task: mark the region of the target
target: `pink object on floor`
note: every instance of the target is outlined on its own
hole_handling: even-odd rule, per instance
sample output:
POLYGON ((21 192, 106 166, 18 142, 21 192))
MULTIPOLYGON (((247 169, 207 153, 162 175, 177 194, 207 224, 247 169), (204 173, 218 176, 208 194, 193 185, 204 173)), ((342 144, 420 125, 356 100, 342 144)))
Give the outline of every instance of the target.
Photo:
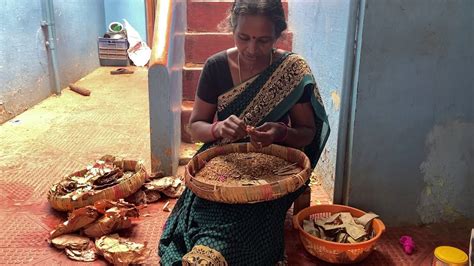
POLYGON ((402 244, 404 251, 406 254, 411 255, 413 252, 415 248, 415 243, 411 237, 409 236, 402 236, 400 239, 400 244, 402 244))

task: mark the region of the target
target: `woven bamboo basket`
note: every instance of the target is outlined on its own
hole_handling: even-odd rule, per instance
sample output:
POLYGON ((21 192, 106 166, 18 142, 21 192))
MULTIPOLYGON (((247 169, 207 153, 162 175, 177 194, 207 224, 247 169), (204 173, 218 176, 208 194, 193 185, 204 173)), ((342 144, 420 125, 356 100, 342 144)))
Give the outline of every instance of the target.
POLYGON ((311 168, 309 158, 300 150, 273 144, 264 148, 258 150, 249 143, 236 143, 211 148, 193 157, 186 167, 185 178, 186 186, 198 196, 205 199, 212 201, 232 204, 253 203, 274 200, 295 191, 303 185, 309 178, 311 174, 311 168), (258 152, 279 157, 291 163, 295 163, 304 170, 296 174, 283 178, 276 177, 272 182, 266 182, 263 184, 257 184, 253 185, 234 183, 231 185, 224 183, 218 185, 196 179, 195 176, 198 171, 203 168, 206 162, 217 156, 235 152, 243 153, 258 152))
MULTIPOLYGON (((81 197, 74 200, 70 197, 66 196, 55 196, 50 190, 48 194, 48 200, 53 208, 60 211, 69 211, 89 205, 93 205, 97 201, 102 199, 117 200, 123 198, 125 198, 134 193, 143 185, 147 176, 145 168, 141 161, 129 160, 118 160, 113 163, 124 171, 133 171, 136 173, 128 178, 123 180, 119 183, 101 190, 96 190, 91 194, 85 194, 81 197)), ((83 176, 88 170, 84 169, 71 174, 68 177, 76 175, 77 176, 83 176)))

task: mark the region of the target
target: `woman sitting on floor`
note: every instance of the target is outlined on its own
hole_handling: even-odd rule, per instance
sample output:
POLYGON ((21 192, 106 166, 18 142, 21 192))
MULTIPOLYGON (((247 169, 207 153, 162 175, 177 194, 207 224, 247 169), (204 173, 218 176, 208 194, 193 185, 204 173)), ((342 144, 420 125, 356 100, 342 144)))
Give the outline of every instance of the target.
MULTIPOLYGON (((249 141, 256 147, 264 147, 273 143, 302 149, 310 159, 313 168, 316 164, 329 134, 328 121, 319 92, 309 67, 301 57, 293 53, 272 48, 287 26, 281 0, 241 0, 234 3, 230 11, 229 22, 234 38, 236 47, 215 54, 206 61, 199 82, 196 99, 190 121, 190 128, 194 138, 205 143, 201 151, 218 144, 234 142, 249 141), (247 126, 254 126, 254 130, 247 132, 247 126), (217 123, 213 121, 217 113, 217 123)), ((252 204, 226 204, 209 201, 198 197, 187 188, 174 208, 165 226, 159 245, 159 253, 162 265, 207 265, 274 265, 284 259, 284 224, 286 213, 295 199, 306 189, 307 184, 296 191, 276 200, 252 204)))

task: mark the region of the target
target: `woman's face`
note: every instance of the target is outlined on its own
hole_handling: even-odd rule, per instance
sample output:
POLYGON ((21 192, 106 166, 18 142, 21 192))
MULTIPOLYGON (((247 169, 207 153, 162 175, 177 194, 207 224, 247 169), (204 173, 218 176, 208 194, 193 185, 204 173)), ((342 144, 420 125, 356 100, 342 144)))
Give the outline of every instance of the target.
POLYGON ((263 60, 267 60, 271 52, 276 39, 274 25, 268 17, 259 15, 242 15, 238 17, 237 24, 234 33, 234 38, 237 49, 242 60, 249 64, 254 64, 263 60))

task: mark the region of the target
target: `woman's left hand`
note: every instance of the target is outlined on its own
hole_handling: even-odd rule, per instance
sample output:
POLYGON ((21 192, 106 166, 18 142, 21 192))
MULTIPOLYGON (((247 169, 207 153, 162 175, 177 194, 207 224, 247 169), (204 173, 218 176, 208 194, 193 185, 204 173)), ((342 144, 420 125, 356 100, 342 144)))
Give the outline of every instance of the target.
POLYGON ((279 123, 273 122, 267 122, 262 125, 256 128, 252 127, 248 127, 247 131, 250 138, 250 141, 253 146, 257 148, 260 148, 268 146, 275 142, 284 138, 287 130, 286 126, 279 123))

